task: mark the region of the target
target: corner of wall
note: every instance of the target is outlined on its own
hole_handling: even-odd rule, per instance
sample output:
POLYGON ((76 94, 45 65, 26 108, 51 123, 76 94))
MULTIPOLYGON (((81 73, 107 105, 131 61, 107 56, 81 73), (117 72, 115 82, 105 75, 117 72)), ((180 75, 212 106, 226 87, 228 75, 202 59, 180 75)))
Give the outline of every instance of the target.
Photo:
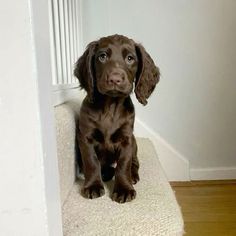
POLYGON ((160 161, 169 181, 190 181, 189 165, 189 161, 183 156, 173 147, 165 140, 158 134, 155 132, 147 125, 143 122, 137 118, 136 119, 135 124, 135 128, 134 128, 136 136, 145 137, 149 138, 153 143, 157 152, 160 161))

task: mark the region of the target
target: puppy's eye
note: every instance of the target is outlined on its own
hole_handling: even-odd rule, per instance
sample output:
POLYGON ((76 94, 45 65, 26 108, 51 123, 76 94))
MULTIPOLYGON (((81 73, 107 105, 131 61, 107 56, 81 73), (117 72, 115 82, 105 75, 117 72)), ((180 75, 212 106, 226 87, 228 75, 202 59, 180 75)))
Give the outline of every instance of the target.
POLYGON ((103 63, 106 62, 108 56, 107 55, 105 52, 101 52, 103 53, 100 53, 98 57, 99 61, 103 63))
POLYGON ((128 54, 130 55, 127 55, 125 59, 126 63, 130 65, 134 63, 135 59, 132 55, 128 54))

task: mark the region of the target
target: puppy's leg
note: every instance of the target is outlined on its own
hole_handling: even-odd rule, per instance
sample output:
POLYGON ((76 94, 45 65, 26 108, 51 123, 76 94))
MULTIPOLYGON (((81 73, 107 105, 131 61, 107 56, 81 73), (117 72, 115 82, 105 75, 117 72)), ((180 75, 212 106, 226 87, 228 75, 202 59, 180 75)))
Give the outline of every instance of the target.
POLYGON ((128 202, 132 200, 136 197, 136 192, 133 187, 132 184, 131 170, 132 160, 133 149, 132 148, 132 138, 130 138, 129 143, 124 146, 121 147, 121 150, 117 165, 115 172, 115 181, 114 188, 112 196, 112 200, 113 200, 120 203, 128 202))
POLYGON ((137 156, 137 146, 136 141, 134 135, 132 138, 133 140, 132 145, 133 143, 132 147, 133 149, 132 160, 131 171, 132 183, 135 184, 140 180, 138 172, 139 168, 139 162, 137 156))
POLYGON ((82 193, 84 197, 92 199, 95 198, 102 196, 105 193, 101 178, 101 168, 100 163, 96 155, 93 144, 90 143, 84 139, 80 137, 79 140, 79 146, 80 148, 83 165, 83 170, 85 178, 84 187, 83 185, 82 193))

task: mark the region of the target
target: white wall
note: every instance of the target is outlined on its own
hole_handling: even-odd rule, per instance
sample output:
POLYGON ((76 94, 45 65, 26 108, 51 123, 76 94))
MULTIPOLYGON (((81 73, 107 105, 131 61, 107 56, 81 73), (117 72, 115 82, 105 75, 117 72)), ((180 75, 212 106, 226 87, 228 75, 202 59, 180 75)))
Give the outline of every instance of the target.
POLYGON ((161 69, 161 81, 146 107, 136 104, 137 117, 150 127, 176 150, 189 161, 191 172, 194 176, 195 170, 210 169, 219 169, 226 167, 230 169, 232 176, 236 177, 236 147, 235 143, 236 137, 236 73, 235 69, 236 61, 236 13, 236 1, 232 0, 212 0, 180 0, 176 1, 168 0, 153 0, 145 1, 139 0, 127 1, 123 0, 119 1, 99 0, 101 1, 88 0, 83 2, 84 37, 84 45, 90 41, 108 34, 118 33, 130 36, 143 44, 161 69))
POLYGON ((48 2, 44 0, 32 3, 27 0, 20 1, 5 1, 0 3, 0 27, 1 31, 0 44, 0 151, 0 171, 1 175, 0 182, 1 189, 0 200, 0 235, 8 236, 15 235, 36 235, 40 236, 49 235, 62 235, 61 230, 59 196, 59 192, 56 172, 57 168, 54 138, 53 131, 52 114, 49 109, 51 90, 46 86, 51 84, 50 59, 48 33, 48 2), (45 138, 45 132, 49 138, 45 138))

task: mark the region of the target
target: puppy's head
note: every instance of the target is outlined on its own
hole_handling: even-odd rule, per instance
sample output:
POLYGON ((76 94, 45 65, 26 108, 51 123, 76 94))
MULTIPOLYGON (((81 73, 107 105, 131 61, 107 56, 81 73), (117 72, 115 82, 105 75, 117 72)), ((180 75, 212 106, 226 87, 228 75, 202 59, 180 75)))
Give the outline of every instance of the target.
POLYGON ((93 42, 88 45, 83 55, 79 59, 76 64, 76 67, 73 74, 79 79, 81 87, 86 90, 91 101, 93 101, 96 92, 113 97, 127 97, 132 91, 134 85, 135 87, 134 91, 139 102, 145 105, 147 104, 147 99, 151 94, 159 80, 159 70, 155 65, 153 61, 149 55, 141 45, 137 44, 132 40, 120 35, 112 35, 93 42))

